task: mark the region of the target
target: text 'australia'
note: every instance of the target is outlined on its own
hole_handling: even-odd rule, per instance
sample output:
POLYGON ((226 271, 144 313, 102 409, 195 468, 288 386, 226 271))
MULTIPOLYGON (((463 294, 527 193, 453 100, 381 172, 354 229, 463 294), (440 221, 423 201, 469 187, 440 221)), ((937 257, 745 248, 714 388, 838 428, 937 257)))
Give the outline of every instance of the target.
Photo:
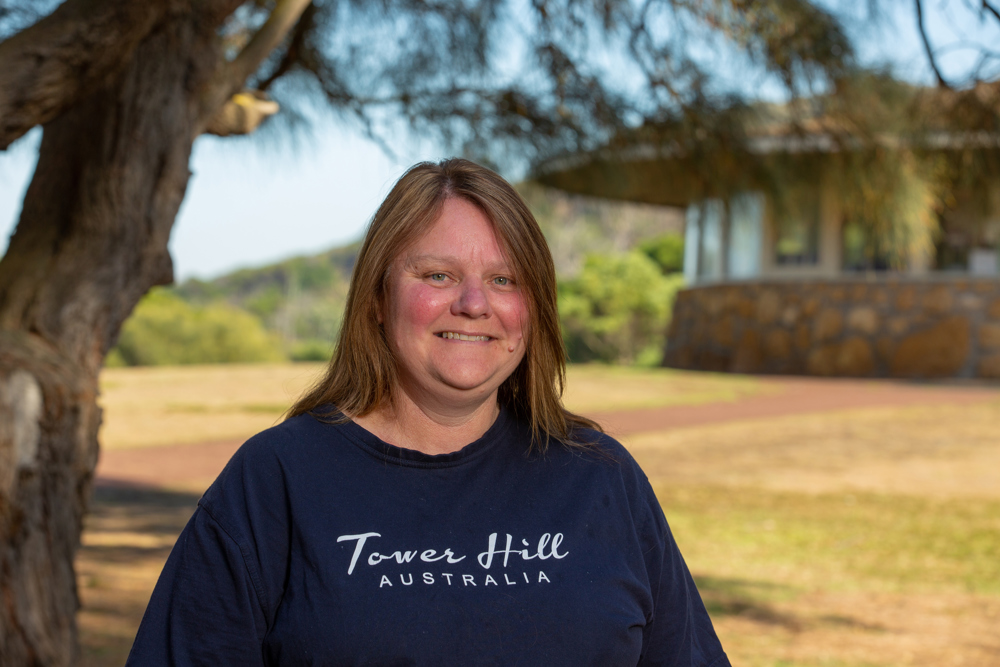
MULTIPOLYGON (((529 561, 562 560, 570 553, 563 545, 564 537, 562 533, 543 533, 536 542, 521 538, 518 545, 511 534, 505 534, 502 547, 497 533, 491 533, 486 540, 486 549, 478 554, 474 561, 481 568, 488 571, 495 566, 519 569, 529 561)), ((457 553, 450 547, 442 549, 399 549, 386 553, 375 550, 382 535, 377 532, 343 535, 337 537, 337 542, 355 542, 354 547, 346 573, 352 576, 360 560, 370 567, 377 567, 387 562, 398 565, 419 564, 455 565, 466 561, 467 555, 457 553)), ((494 577, 492 573, 483 574, 446 572, 420 572, 415 580, 413 572, 398 573, 398 585, 409 586, 415 584, 473 587, 512 586, 519 584, 550 583, 550 578, 539 568, 537 572, 504 572, 494 577)), ((386 573, 381 573, 379 587, 395 585, 396 574, 392 578, 386 573)))

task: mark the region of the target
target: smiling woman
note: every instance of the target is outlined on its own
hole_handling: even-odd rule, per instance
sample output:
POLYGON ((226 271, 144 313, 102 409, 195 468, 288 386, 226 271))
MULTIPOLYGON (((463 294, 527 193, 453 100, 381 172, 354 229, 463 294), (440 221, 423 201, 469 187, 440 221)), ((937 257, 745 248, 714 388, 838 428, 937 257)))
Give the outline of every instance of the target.
POLYGON ((325 377, 293 407, 286 422, 247 441, 203 498, 163 570, 133 647, 129 664, 336 665, 678 665, 723 667, 729 664, 645 475, 624 449, 589 419, 568 412, 560 403, 566 362, 557 321, 555 276, 551 257, 534 217, 512 187, 494 172, 458 159, 415 166, 402 177, 374 216, 355 268, 340 339, 325 377))

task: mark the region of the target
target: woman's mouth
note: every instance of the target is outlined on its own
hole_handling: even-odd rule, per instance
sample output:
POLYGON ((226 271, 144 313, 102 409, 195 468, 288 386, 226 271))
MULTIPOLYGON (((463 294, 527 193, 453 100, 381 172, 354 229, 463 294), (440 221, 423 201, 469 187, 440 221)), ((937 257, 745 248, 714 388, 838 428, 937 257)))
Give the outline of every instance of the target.
POLYGON ((486 342, 492 340, 492 336, 482 335, 470 335, 453 332, 449 332, 440 332, 434 335, 442 338, 466 341, 486 342))

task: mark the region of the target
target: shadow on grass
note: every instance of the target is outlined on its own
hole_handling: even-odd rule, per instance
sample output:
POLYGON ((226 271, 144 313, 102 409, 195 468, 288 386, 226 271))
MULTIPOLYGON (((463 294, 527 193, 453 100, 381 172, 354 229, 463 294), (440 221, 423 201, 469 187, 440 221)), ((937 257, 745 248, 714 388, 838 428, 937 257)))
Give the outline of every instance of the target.
POLYGON ((122 664, 125 660, 154 585, 174 542, 195 509, 199 496, 194 494, 105 482, 95 487, 76 564, 81 606, 78 618, 82 651, 80 664, 85 667, 102 667, 122 664))
POLYGON ((702 575, 695 577, 697 587, 711 617, 738 616, 759 623, 771 626, 779 626, 792 631, 800 631, 803 627, 803 621, 794 615, 776 610, 770 600, 790 598, 796 593, 792 587, 770 582, 727 578, 702 575))
POLYGON ((701 575, 695 577, 696 583, 709 614, 715 619, 733 616, 771 627, 778 627, 793 632, 797 632, 816 627, 835 627, 873 632, 885 631, 883 626, 869 623, 844 614, 802 615, 776 609, 774 602, 794 599, 800 591, 793 587, 772 582, 701 575))

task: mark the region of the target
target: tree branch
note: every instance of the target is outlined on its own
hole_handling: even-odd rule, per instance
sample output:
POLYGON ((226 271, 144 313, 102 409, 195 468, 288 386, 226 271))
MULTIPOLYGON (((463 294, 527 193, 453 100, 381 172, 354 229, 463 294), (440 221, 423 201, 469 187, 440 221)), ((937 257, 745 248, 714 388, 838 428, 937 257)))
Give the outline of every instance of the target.
POLYGON ((982 0, 982 8, 990 13, 1000 22, 1000 11, 995 7, 987 0, 982 0))
POLYGON ((311 0, 278 0, 268 19, 234 59, 222 67, 203 97, 201 107, 202 129, 234 94, 240 91, 248 78, 256 71, 267 56, 277 47, 296 24, 302 14, 311 3, 311 0))
POLYGON ((314 1, 305 9, 295 26, 287 50, 273 72, 266 77, 258 86, 260 90, 265 91, 278 79, 287 73, 299 60, 302 56, 302 52, 305 45, 307 34, 315 28, 315 16, 318 8, 314 1))
POLYGON ((128 62, 129 55, 171 4, 164 0, 67 0, 50 15, 0 43, 0 150, 4 149, 34 126, 52 120, 82 97, 96 84, 128 62))
POLYGON ((922 0, 914 0, 918 26, 923 44, 928 57, 929 63, 935 75, 938 85, 941 87, 950 89, 951 87, 943 77, 939 69, 928 37, 924 26, 922 0))

